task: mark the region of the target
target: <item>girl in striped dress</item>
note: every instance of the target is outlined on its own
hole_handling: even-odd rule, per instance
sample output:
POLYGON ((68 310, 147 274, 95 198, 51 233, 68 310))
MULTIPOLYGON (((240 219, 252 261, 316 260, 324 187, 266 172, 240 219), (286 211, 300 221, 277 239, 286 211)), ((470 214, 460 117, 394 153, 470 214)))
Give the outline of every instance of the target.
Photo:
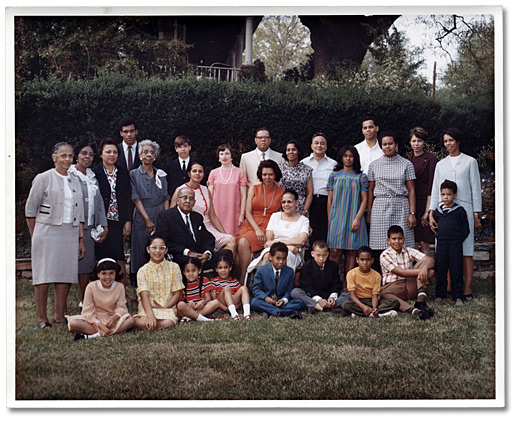
POLYGON ((350 145, 341 148, 338 154, 337 164, 330 176, 327 184, 328 196, 327 210, 329 218, 329 222, 327 242, 330 249, 330 259, 339 264, 342 253, 345 249, 345 274, 355 267, 356 252, 360 247, 368 244, 367 229, 364 216, 368 201, 368 177, 361 170, 360 158, 357 149, 350 145))

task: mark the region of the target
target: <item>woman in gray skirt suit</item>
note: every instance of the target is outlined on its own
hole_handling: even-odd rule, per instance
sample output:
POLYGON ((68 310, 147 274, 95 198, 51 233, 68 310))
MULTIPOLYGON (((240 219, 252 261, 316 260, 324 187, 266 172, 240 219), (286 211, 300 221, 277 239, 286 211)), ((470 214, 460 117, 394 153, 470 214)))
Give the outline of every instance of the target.
POLYGON ((54 323, 65 323, 66 302, 70 284, 78 282, 78 260, 85 255, 84 233, 83 229, 84 215, 83 201, 81 187, 79 180, 68 175, 68 171, 73 161, 73 147, 67 143, 57 143, 54 148, 52 157, 56 167, 40 174, 34 178, 25 209, 26 220, 31 237, 32 276, 35 293, 38 316, 38 327, 43 329, 51 326, 47 317, 47 301, 49 284, 54 283, 55 306, 54 317, 54 323))
POLYGON ((84 141, 76 145, 74 152, 76 163, 70 166, 68 173, 72 176, 78 178, 81 184, 84 206, 84 224, 85 244, 86 252, 84 257, 78 262, 78 279, 81 298, 81 302, 83 300, 86 287, 90 280, 90 275, 93 271, 95 266, 95 242, 100 243, 104 241, 108 233, 108 228, 105 210, 103 200, 100 193, 98 183, 94 173, 90 168, 92 164, 95 154, 95 145, 84 141), (97 235, 95 240, 93 237, 92 230, 101 227, 103 231, 97 235))

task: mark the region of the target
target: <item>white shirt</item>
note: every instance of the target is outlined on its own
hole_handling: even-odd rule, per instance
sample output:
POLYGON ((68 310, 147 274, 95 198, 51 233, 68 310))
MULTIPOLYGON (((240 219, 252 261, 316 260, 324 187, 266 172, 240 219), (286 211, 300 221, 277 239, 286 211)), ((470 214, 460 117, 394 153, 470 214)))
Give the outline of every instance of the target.
POLYGON ((461 156, 460 154, 457 156, 447 156, 449 157, 452 168, 454 169, 457 164, 458 163, 461 156))
POLYGON ((72 223, 73 221, 74 202, 72 190, 70 188, 68 181, 70 177, 61 175, 62 174, 56 173, 62 178, 64 185, 64 193, 63 216, 63 223, 72 223))
POLYGON ((384 154, 378 142, 371 148, 365 140, 355 145, 355 146, 360 156, 361 167, 361 171, 367 175, 370 163, 379 158, 383 156, 384 154))
MULTIPOLYGON (((186 222, 186 217, 188 217, 188 221, 190 228, 191 231, 193 235, 194 240, 197 241, 195 237, 192 223, 190 218, 189 215, 185 214, 178 208, 178 210, 183 220, 183 222, 186 222)), ((190 251, 188 248, 185 248, 183 252, 183 253, 186 257, 190 251)), ((203 253, 204 254, 206 254, 206 252, 209 256, 208 260, 211 259, 212 255, 210 251, 208 250, 203 253)))
POLYGON ((135 160, 135 158, 137 154, 137 144, 139 143, 135 142, 132 146, 130 146, 124 142, 122 144, 124 156, 125 156, 125 163, 128 163, 128 147, 130 147, 132 151, 132 164, 135 160))
MULTIPOLYGON (((278 270, 273 267, 275 266, 272 266, 272 268, 274 273, 275 281, 276 279, 276 274, 278 271, 278 275, 280 278, 281 274, 281 269, 278 270)), ((286 305, 287 304, 289 300, 285 297, 284 298, 280 298, 284 301, 284 305, 286 305)), ((274 293, 277 295, 277 292, 274 293)))
POLYGON ((190 157, 188 155, 188 158, 184 159, 178 158, 181 170, 183 169, 183 162, 185 162, 186 169, 187 171, 190 160, 190 157))
POLYGON ((306 164, 312 168, 312 175, 314 192, 312 193, 315 195, 321 195, 328 196, 327 185, 329 177, 334 168, 337 164, 337 162, 326 155, 319 163, 315 158, 313 153, 310 156, 302 160, 302 163, 306 164))
POLYGON ((260 151, 257 147, 255 150, 260 161, 260 162, 264 160, 268 160, 270 157, 270 148, 269 148, 264 152, 260 151), (265 156, 265 158, 262 157, 263 153, 265 156))

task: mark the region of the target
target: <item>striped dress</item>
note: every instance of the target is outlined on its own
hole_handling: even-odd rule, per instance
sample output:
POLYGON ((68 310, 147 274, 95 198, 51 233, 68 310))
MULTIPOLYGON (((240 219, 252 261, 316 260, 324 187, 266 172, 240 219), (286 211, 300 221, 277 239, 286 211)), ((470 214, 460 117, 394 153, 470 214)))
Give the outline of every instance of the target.
POLYGON ((364 215, 362 216, 359 229, 355 231, 350 230, 352 223, 358 212, 361 201, 361 192, 368 192, 368 177, 363 173, 348 172, 341 170, 330 173, 326 190, 332 191, 332 204, 329 216, 329 223, 327 241, 329 248, 348 250, 356 250, 360 247, 368 244, 367 228, 364 215))

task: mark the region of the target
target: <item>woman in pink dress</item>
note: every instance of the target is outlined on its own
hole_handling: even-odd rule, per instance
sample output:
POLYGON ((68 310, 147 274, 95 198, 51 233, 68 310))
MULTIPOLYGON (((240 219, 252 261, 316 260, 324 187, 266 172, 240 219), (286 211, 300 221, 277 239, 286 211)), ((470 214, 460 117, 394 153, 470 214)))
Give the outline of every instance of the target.
POLYGON ((190 179, 188 182, 178 187, 174 193, 171 200, 170 207, 175 207, 178 193, 181 188, 187 186, 193 189, 195 193, 195 204, 192 210, 199 213, 204 217, 203 222, 207 229, 215 238, 215 251, 222 249, 230 249, 235 255, 236 240, 234 236, 226 232, 221 222, 215 212, 213 205, 213 198, 207 187, 201 184, 205 174, 204 169, 202 164, 193 158, 188 165, 187 174, 190 179))
POLYGON ((210 193, 213 197, 215 211, 227 233, 237 236, 241 226, 245 219, 247 188, 247 178, 245 172, 241 169, 233 165, 234 151, 229 144, 222 144, 217 149, 217 154, 221 167, 214 169, 210 172, 209 177, 207 182, 210 193))

